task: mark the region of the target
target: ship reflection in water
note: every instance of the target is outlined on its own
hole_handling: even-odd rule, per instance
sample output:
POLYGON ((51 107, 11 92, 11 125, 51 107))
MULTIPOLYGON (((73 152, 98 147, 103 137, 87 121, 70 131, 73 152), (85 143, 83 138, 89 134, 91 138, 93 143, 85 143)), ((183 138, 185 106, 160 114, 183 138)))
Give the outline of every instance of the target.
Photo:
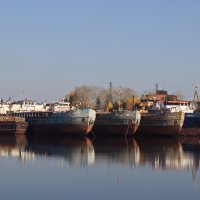
POLYGON ((112 137, 104 138, 94 138, 90 139, 86 137, 82 137, 48 136, 44 135, 40 136, 39 135, 35 136, 27 137, 23 135, 0 135, 0 157, 9 157, 18 158, 22 161, 34 160, 43 157, 55 159, 56 161, 67 162, 73 166, 78 166, 82 167, 92 165, 96 165, 99 163, 122 163, 127 164, 130 166, 145 166, 150 167, 155 170, 190 170, 193 172, 199 170, 200 158, 200 138, 196 137, 184 137, 174 138, 168 137, 157 138, 153 137, 131 138, 112 137))
POLYGON ((28 142, 28 144, 25 149, 25 151, 32 154, 32 153, 36 156, 42 156, 56 159, 62 162, 67 162, 72 165, 77 167, 78 166, 85 166, 89 165, 94 164, 95 160, 95 154, 93 146, 91 142, 88 138, 84 137, 74 137, 58 136, 60 137, 52 136, 49 137, 44 135, 42 136, 35 136, 29 137, 27 138, 28 142))
POLYGON ((147 137, 149 138, 141 138, 137 140, 137 142, 140 148, 140 165, 143 165, 148 166, 155 170, 191 170, 191 172, 197 171, 199 169, 200 155, 199 151, 200 149, 200 142, 199 138, 191 138, 187 137, 171 138, 172 137, 166 138, 151 138, 147 137), (186 150, 185 145, 189 146, 186 150), (192 147, 197 147, 195 148, 192 147))
POLYGON ((76 166, 85 166, 89 165, 94 164, 95 155, 93 146, 91 142, 88 138, 84 137, 80 138, 81 137, 74 138, 61 136, 57 137, 53 136, 47 137, 49 136, 35 136, 27 137, 24 135, 0 135, 0 157, 11 157, 20 158, 18 159, 25 162, 28 161, 33 161, 38 158, 42 157, 51 158, 63 163, 63 162, 67 162, 76 166))
POLYGON ((185 195, 190 199, 199 199, 199 176, 200 150, 200 139, 195 137, 163 138, 144 137, 140 138, 126 138, 118 137, 114 138, 110 137, 90 138, 85 137, 41 136, 27 136, 22 135, 10 136, 0 135, 0 171, 1 175, 0 188, 3 188, 2 199, 81 199, 84 195, 88 199, 107 199, 122 199, 125 194, 129 197, 133 196, 139 199, 158 199, 162 196, 164 200, 173 199, 174 195, 180 199, 184 199, 185 195), (12 192, 9 191, 12 187, 12 192))

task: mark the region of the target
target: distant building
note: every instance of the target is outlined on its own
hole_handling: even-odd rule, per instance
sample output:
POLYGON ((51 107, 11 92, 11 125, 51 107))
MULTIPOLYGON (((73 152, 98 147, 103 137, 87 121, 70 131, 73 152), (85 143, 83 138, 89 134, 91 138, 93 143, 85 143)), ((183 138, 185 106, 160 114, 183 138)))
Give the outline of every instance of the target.
POLYGON ((156 101, 154 100, 159 101, 163 101, 168 100, 175 101, 177 100, 177 96, 175 95, 167 94, 169 93, 165 90, 156 90, 156 92, 151 94, 144 95, 143 98, 144 99, 146 99, 150 101, 156 101))

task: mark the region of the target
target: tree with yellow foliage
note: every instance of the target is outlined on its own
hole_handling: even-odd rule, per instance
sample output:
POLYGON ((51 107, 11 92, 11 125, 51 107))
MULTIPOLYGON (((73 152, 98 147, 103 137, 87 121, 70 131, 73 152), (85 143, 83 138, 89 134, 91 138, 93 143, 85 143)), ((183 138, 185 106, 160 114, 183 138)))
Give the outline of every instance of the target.
POLYGON ((110 111, 114 110, 113 109, 113 105, 111 101, 109 101, 107 106, 107 110, 110 111))

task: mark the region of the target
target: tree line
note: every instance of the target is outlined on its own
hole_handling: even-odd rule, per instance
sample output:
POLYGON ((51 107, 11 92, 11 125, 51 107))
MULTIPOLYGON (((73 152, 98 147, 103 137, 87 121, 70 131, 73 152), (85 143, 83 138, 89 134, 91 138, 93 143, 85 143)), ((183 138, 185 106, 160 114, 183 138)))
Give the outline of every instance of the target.
POLYGON ((113 87, 111 82, 108 88, 105 88, 101 87, 84 85, 75 87, 73 91, 72 91, 66 95, 65 99, 70 102, 71 106, 73 106, 81 108, 87 108, 89 107, 98 110, 106 110, 119 109, 123 109, 132 110, 137 102, 136 93, 132 88, 122 87, 113 87))

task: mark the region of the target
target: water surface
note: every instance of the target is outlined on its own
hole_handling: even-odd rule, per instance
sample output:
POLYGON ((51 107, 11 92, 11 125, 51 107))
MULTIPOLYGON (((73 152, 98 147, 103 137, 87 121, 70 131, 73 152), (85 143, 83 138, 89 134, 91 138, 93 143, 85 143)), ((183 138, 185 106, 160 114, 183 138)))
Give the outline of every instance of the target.
POLYGON ((200 138, 182 138, 131 138, 127 139, 123 138, 78 138, 56 137, 37 136, 33 137, 19 136, 0 136, 0 187, 2 199, 57 199, 93 199, 150 199, 199 199, 200 193, 200 177, 199 173, 200 153, 200 138))

